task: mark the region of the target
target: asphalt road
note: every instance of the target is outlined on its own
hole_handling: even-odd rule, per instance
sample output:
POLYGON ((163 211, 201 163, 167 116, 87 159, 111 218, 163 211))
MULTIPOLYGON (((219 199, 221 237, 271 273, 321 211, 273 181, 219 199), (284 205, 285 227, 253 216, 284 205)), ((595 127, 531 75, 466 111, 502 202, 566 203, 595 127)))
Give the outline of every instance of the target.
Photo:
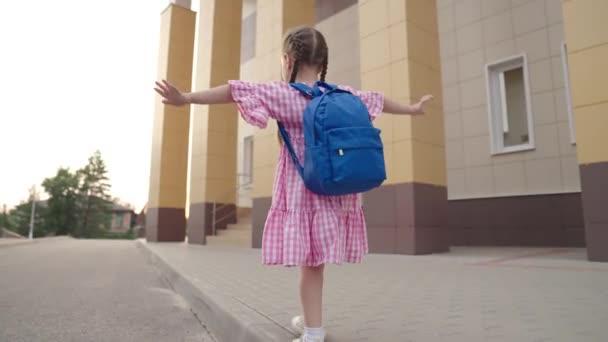
POLYGON ((216 342, 192 311, 182 297, 175 293, 153 265, 149 263, 133 241, 91 240, 78 240, 66 238, 56 238, 35 243, 12 246, 0 247, 0 342, 37 341, 115 341, 193 341, 216 342))

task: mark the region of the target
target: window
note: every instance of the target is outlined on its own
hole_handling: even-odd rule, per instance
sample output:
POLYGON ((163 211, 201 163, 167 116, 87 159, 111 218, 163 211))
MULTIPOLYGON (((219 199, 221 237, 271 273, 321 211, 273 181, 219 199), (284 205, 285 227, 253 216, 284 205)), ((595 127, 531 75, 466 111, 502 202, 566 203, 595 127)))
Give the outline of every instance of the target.
POLYGON ((492 148, 493 154, 507 153, 534 149, 534 136, 530 100, 528 74, 525 54, 486 65, 486 70, 489 116, 490 114, 490 130, 492 138, 492 148))
POLYGON ((250 1, 243 3, 243 12, 249 13, 243 18, 241 26, 241 51, 240 63, 243 64, 255 58, 256 32, 256 22, 257 20, 256 5, 255 1, 252 3, 252 5, 250 1))
POLYGON ((567 46, 565 42, 562 42, 562 65, 564 78, 565 90, 565 95, 566 103, 568 114, 570 134, 570 138, 571 144, 576 144, 575 133, 574 118, 573 111, 571 94, 570 89, 570 85, 569 72, 568 61, 567 46))
POLYGON ((115 218, 114 227, 121 228, 123 227, 123 213, 115 213, 115 218))
POLYGON ((244 139, 243 156, 243 184, 247 185, 252 183, 253 181, 252 175, 253 171, 253 136, 249 136, 244 139))

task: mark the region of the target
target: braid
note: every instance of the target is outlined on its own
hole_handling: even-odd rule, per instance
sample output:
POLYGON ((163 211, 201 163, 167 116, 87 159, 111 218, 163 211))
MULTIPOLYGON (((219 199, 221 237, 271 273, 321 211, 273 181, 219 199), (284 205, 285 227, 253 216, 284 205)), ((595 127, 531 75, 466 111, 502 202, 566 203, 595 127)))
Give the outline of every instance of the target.
POLYGON ((326 55, 323 61, 322 66, 322 71, 320 75, 320 80, 323 82, 325 82, 326 74, 327 74, 328 64, 328 56, 326 55))
POLYGON ((297 74, 302 57, 302 50, 303 48, 302 43, 299 37, 293 36, 292 37, 292 43, 294 54, 294 63, 292 72, 290 78, 290 83, 291 83, 295 82, 297 74))
POLYGON ((304 66, 314 68, 320 72, 319 79, 324 82, 327 75, 328 57, 328 49, 326 41, 323 35, 317 30, 311 27, 304 26, 295 28, 287 32, 283 40, 283 52, 291 56, 293 63, 291 73, 289 76, 289 83, 295 83, 300 67, 304 66))
MULTIPOLYGON (((291 55, 293 62, 292 70, 289 76, 289 83, 295 83, 299 70, 302 65, 312 68, 317 72, 321 68, 320 80, 325 81, 328 65, 328 49, 326 41, 323 35, 317 30, 311 27, 301 26, 292 29, 286 33, 283 39, 283 53, 288 57, 291 55)), ((280 145, 284 144, 278 131, 277 136, 280 145)), ((288 76, 283 74, 283 69, 281 73, 282 78, 288 76)))

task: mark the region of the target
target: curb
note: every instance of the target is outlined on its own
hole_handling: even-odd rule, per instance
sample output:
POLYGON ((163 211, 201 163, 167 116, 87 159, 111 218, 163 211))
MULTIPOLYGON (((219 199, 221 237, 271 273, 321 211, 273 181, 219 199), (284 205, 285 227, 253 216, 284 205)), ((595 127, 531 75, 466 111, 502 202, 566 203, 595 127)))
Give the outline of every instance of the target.
POLYGON ((1 244, 0 242, 0 248, 14 247, 17 246, 24 245, 28 245, 34 243, 35 241, 27 239, 13 238, 1 238, 4 240, 1 244))
POLYGON ((22 238, 1 238, 1 240, 5 240, 0 244, 0 248, 9 248, 20 246, 25 246, 37 243, 55 241, 65 239, 71 239, 71 237, 63 236, 58 236, 56 237, 50 237, 36 238, 32 240, 26 238, 20 239, 22 238), (11 242, 6 242, 4 241, 9 241, 11 242))
POLYGON ((143 239, 137 239, 136 244, 144 253, 149 261, 158 268, 165 279, 171 286, 175 292, 182 296, 189 304, 193 312, 220 342, 267 342, 274 341, 283 342, 292 341, 295 336, 252 308, 234 298, 215 291, 211 293, 204 293, 194 285, 191 281, 181 274, 164 259, 152 250, 143 239))

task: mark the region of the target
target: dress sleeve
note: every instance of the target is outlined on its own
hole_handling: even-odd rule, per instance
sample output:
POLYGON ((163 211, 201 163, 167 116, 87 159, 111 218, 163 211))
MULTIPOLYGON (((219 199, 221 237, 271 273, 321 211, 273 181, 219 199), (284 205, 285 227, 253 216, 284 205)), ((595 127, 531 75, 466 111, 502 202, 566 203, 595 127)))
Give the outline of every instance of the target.
POLYGON ((339 88, 349 91, 360 98, 361 100, 366 106, 370 115, 371 120, 376 119, 382 112, 384 105, 384 94, 380 92, 369 91, 365 91, 357 90, 347 86, 339 86, 339 88))
POLYGON ((270 105, 272 101, 272 97, 275 92, 272 91, 272 84, 266 83, 259 83, 234 80, 228 81, 233 99, 236 102, 241 116, 246 122, 260 128, 266 128, 269 118, 274 117, 270 105))

